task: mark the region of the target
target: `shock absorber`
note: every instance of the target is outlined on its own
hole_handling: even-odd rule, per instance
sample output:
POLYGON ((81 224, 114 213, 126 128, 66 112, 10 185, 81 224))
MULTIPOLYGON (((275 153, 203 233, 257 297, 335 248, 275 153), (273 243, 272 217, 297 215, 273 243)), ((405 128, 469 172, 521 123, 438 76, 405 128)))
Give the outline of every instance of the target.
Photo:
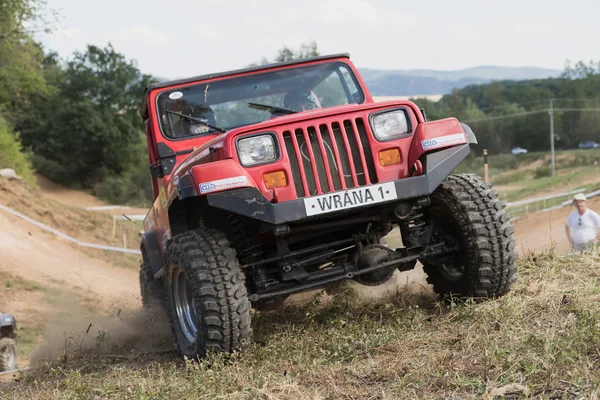
POLYGON ((237 216, 230 214, 227 217, 228 225, 231 232, 234 243, 234 246, 240 257, 242 263, 247 263, 258 260, 262 257, 262 246, 256 242, 254 236, 249 231, 244 222, 237 216))
POLYGON ((421 238, 427 231, 426 222, 422 220, 423 214, 421 213, 412 213, 407 219, 400 222, 400 229, 404 245, 408 248, 413 248, 418 247, 423 245, 421 238))
POLYGON ((420 211, 421 209, 429 204, 429 198, 423 198, 421 199, 417 199, 412 209, 404 216, 400 220, 399 225, 404 246, 408 249, 424 246, 428 240, 426 240, 428 231, 428 227, 424 217, 424 213, 420 211))

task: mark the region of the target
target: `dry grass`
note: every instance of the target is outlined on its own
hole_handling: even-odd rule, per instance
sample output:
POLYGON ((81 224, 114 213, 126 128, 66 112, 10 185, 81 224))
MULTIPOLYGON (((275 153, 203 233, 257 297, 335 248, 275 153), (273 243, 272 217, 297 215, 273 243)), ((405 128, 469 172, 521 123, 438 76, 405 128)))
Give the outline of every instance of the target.
MULTIPOLYGON (((4 398, 25 399, 168 399, 443 399, 542 398, 594 399, 600 395, 600 281, 599 256, 558 256, 550 254, 530 255, 521 261, 518 282, 509 294, 499 299, 480 302, 435 302, 425 299, 396 297, 380 304, 358 305, 350 293, 340 295, 325 307, 316 302, 272 313, 254 315, 255 342, 245 351, 230 359, 217 355, 198 363, 180 359, 175 352, 159 353, 139 345, 149 328, 145 326, 118 343, 106 339, 106 331, 95 344, 79 351, 73 349, 63 358, 41 366, 38 371, 24 374, 19 382, 0 389, 4 398)), ((155 320, 145 323, 164 324, 155 320)))
MULTIPOLYGON (((38 188, 22 183, 0 179, 0 196, 2 204, 79 240, 91 243, 123 247, 123 234, 127 235, 127 248, 139 249, 139 239, 138 232, 143 229, 142 221, 120 221, 114 238, 112 234, 113 221, 110 215, 100 212, 88 211, 65 205, 44 196, 38 188)), ((77 247, 92 257, 102 259, 119 266, 135 268, 139 268, 140 256, 85 247, 77 247)), ((47 231, 43 234, 53 235, 47 231)))

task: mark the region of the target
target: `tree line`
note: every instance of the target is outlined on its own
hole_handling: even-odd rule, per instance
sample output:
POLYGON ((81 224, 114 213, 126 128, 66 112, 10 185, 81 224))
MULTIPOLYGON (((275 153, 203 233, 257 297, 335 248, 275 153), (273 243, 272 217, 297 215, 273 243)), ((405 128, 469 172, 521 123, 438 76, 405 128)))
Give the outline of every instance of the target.
POLYGON ((550 116, 549 111, 553 109, 555 144, 558 149, 576 148, 579 142, 586 140, 600 141, 600 61, 587 63, 579 62, 572 67, 568 63, 560 77, 554 78, 520 81, 495 81, 488 84, 471 85, 461 89, 456 89, 436 102, 425 99, 415 99, 416 104, 425 109, 430 120, 453 117, 469 124, 477 136, 479 143, 478 150, 486 148, 492 153, 507 153, 514 147, 522 147, 532 151, 548 151, 550 144, 550 116))

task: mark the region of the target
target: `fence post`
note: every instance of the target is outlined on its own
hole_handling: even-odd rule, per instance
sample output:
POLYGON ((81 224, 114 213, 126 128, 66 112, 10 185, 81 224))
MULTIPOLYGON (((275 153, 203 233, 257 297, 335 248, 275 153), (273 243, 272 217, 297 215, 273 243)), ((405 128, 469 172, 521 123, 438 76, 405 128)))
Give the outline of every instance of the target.
POLYGON ((487 149, 485 149, 483 150, 484 162, 484 180, 487 184, 488 180, 488 163, 487 156, 488 154, 487 149))

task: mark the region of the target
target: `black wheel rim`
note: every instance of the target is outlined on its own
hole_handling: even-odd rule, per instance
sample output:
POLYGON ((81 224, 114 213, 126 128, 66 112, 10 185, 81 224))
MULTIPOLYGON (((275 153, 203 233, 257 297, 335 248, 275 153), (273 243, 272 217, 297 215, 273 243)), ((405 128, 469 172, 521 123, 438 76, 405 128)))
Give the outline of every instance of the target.
POLYGON ((190 342, 195 342, 198 333, 197 322, 197 317, 194 299, 191 292, 189 283, 184 271, 177 267, 175 267, 173 271, 173 276, 172 285, 175 309, 179 325, 185 338, 190 342))
POLYGON ((456 281, 460 280, 463 276, 464 272, 464 267, 461 263, 451 262, 445 262, 441 263, 439 267, 442 274, 445 278, 451 281, 456 281))

